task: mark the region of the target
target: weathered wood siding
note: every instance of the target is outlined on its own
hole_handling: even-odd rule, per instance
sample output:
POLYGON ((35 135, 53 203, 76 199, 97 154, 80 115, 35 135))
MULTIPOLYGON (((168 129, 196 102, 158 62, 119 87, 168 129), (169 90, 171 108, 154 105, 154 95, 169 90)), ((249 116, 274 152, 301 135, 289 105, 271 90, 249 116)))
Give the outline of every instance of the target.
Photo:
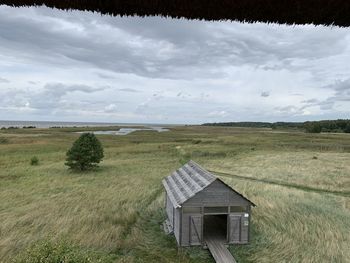
POLYGON ((174 228, 174 208, 168 195, 166 193, 166 210, 167 216, 169 220, 169 221, 174 228))
POLYGON ((232 244, 244 244, 248 243, 249 239, 249 227, 250 219, 249 221, 250 214, 248 213, 233 213, 229 215, 229 243, 232 244), (245 214, 248 214, 248 217, 245 217, 245 214))
MULTIPOLYGON (((190 246, 190 232, 191 216, 198 216, 202 217, 202 214, 198 213, 189 213, 187 214, 183 213, 182 216, 182 222, 181 241, 181 245, 184 246, 190 246)), ((202 233, 202 228, 201 231, 202 233)))
MULTIPOLYGON (((250 207, 250 203, 241 196, 233 191, 227 186, 219 180, 216 180, 209 186, 204 189, 188 200, 183 204, 183 207, 211 207, 216 206, 220 207, 227 206, 243 206, 250 207)), ((250 212, 248 218, 243 217, 245 213, 232 213, 239 217, 236 222, 229 223, 229 230, 228 228, 229 235, 236 235, 230 239, 230 243, 248 243, 249 233, 249 224, 250 212), (248 221, 248 225, 245 225, 244 221, 248 221), (235 224, 235 228, 230 228, 234 226, 232 225, 235 224)), ((191 246, 190 234, 191 236, 191 216, 202 216, 202 213, 182 213, 181 241, 181 246, 191 246)))
POLYGON ((203 218, 201 215, 195 216, 197 215, 192 215, 190 218, 190 238, 189 236, 190 241, 190 245, 201 245, 202 243, 203 238, 202 237, 202 232, 203 218))
POLYGON ((181 208, 176 208, 178 209, 174 209, 174 234, 178 244, 181 245, 180 239, 181 235, 181 208))
POLYGON ((185 202, 182 206, 247 206, 251 204, 246 200, 241 196, 233 191, 227 186, 219 180, 216 180, 207 187, 185 202))
POLYGON ((243 216, 242 215, 241 222, 241 236, 240 243, 246 244, 247 242, 248 244, 249 234, 249 219, 243 216))

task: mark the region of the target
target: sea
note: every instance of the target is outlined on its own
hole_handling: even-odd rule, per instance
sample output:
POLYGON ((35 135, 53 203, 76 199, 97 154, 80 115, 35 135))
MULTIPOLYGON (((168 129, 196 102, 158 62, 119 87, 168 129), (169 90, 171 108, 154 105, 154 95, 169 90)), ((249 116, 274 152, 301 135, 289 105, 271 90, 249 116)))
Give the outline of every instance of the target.
POLYGON ((133 127, 131 126, 153 127, 160 127, 177 126, 173 124, 164 124, 142 123, 117 123, 95 122, 67 122, 45 121, 24 121, 0 120, 0 128, 5 127, 5 128, 12 127, 17 127, 21 128, 24 127, 33 126, 37 128, 63 127, 97 127, 116 126, 133 127))

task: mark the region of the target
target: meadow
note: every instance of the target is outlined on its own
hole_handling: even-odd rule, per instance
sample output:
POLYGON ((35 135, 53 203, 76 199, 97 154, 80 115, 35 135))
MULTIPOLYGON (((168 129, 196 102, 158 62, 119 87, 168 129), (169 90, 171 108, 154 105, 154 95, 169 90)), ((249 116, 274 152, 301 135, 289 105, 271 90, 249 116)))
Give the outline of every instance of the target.
MULTIPOLYGON (((249 245, 233 246, 229 248, 239 262, 350 262, 350 134, 331 133, 311 134, 294 131, 279 131, 267 129, 220 127, 180 126, 171 128, 170 132, 138 131, 125 136, 97 135, 104 147, 105 157, 99 168, 87 173, 70 172, 64 164, 66 151, 80 134, 73 133, 84 128, 0 130, 0 262, 21 262, 22 257, 44 244, 45 248, 66 241, 74 252, 91 255, 92 262, 213 262, 208 252, 199 248, 178 249, 174 238, 164 234, 160 226, 165 217, 164 206, 164 193, 161 180, 190 158, 212 171, 235 189, 245 195, 257 205, 252 214, 252 238, 249 245), (30 165, 30 159, 36 155, 40 161, 38 165, 30 165)), ((92 128, 101 131, 115 128, 92 128)))

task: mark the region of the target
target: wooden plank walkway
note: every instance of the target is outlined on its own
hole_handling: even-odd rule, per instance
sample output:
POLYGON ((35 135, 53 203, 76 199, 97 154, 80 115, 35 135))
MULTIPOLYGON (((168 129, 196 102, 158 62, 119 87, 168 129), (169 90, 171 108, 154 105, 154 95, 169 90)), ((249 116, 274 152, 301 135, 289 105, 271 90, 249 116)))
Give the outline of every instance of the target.
POLYGON ((237 263, 236 261, 225 245, 223 240, 211 237, 210 237, 205 240, 205 241, 209 250, 211 253, 216 262, 217 263, 237 263))
POLYGON ((225 216, 224 217, 215 215, 210 216, 204 216, 204 240, 208 248, 216 262, 217 263, 236 263, 236 261, 225 245, 226 241, 226 228, 227 220, 225 216))

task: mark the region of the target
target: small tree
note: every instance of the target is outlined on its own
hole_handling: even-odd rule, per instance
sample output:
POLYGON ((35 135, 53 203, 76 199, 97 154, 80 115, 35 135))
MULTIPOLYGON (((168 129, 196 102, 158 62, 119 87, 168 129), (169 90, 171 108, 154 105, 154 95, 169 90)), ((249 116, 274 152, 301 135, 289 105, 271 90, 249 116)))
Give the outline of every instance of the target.
POLYGON ((350 133, 350 123, 348 123, 344 130, 345 133, 350 133))
POLYGON ((100 142, 93 133, 83 133, 74 143, 70 150, 67 151, 67 157, 65 165, 69 166, 73 170, 77 170, 84 171, 98 166, 96 165, 101 161, 104 156, 103 152, 103 148, 100 142))

